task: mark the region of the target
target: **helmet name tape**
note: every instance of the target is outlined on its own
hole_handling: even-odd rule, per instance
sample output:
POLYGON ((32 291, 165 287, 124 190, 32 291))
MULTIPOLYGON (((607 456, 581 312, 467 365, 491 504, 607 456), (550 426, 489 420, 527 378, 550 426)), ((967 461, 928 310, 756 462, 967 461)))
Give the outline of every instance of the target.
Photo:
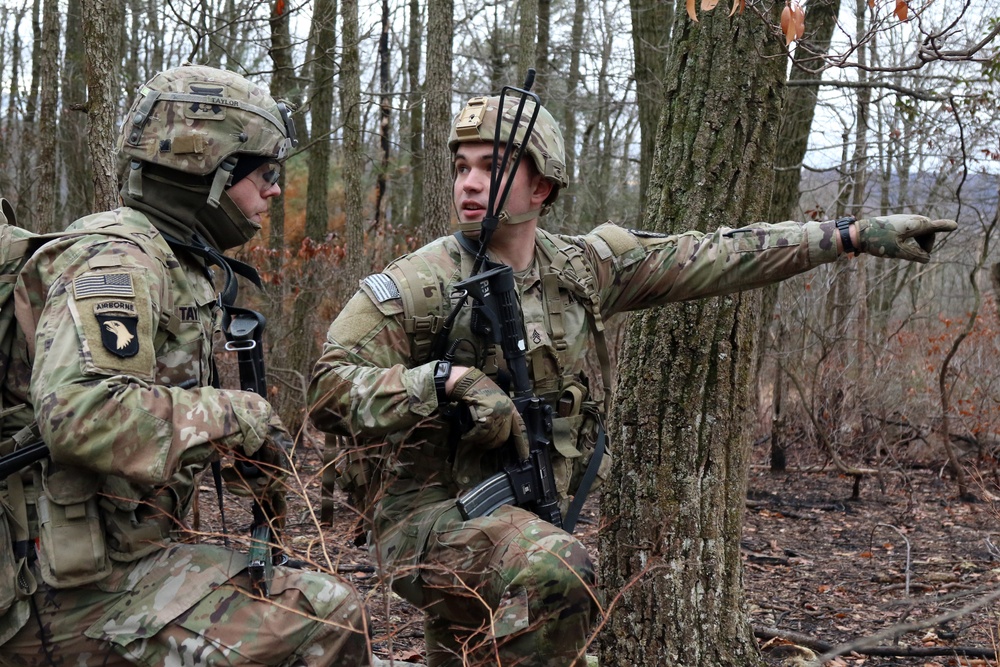
POLYGON ((193 102, 185 110, 185 118, 205 120, 226 120, 225 106, 228 99, 225 85, 211 82, 190 82, 187 89, 194 95, 204 96, 206 100, 193 102))

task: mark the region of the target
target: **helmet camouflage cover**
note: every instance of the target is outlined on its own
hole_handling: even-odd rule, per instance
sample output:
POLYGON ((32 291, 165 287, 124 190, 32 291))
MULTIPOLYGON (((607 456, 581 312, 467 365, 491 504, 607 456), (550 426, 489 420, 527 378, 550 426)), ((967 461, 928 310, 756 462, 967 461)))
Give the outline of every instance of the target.
MULTIPOLYGON (((565 170, 565 156, 564 141, 559 126, 544 106, 540 106, 529 140, 524 147, 524 136, 535 102, 529 98, 525 103, 522 119, 515 134, 515 144, 519 147, 523 146, 541 174, 556 185, 549 200, 554 200, 559 188, 568 186, 565 170)), ((449 148, 454 154, 459 143, 470 142, 494 142, 495 131, 500 100, 499 96, 471 98, 453 123, 449 138, 449 148)), ((504 98, 500 140, 507 143, 520 100, 520 96, 508 95, 504 98)))
POLYGON ((235 73, 207 66, 185 65, 159 73, 142 86, 122 126, 116 147, 123 162, 140 161, 196 175, 210 175, 228 158, 236 154, 248 154, 282 160, 296 143, 287 105, 274 100, 266 90, 235 73))

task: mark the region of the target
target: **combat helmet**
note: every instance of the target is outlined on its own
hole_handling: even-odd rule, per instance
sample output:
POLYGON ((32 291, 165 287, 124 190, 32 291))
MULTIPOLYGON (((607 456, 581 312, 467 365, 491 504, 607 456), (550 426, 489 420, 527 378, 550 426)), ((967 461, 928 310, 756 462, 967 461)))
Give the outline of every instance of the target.
POLYGON ((281 161, 297 143, 288 105, 274 99, 263 89, 236 73, 206 66, 184 65, 159 73, 142 86, 122 126, 116 145, 119 155, 121 172, 127 169, 128 191, 135 195, 141 194, 141 171, 144 163, 198 176, 213 175, 207 203, 217 208, 222 191, 229 183, 240 154, 281 161))
MULTIPOLYGON (((545 215, 558 195, 559 189, 569 185, 566 175, 564 140, 558 124, 544 106, 540 106, 530 137, 525 144, 524 136, 535 102, 529 98, 525 102, 522 119, 515 133, 514 142, 516 148, 525 150, 540 174, 554 185, 539 215, 545 215)), ((466 142, 494 142, 500 96, 471 98, 453 122, 449 138, 449 148, 454 155, 459 144, 466 142)), ((521 99, 516 95, 507 95, 504 99, 504 107, 501 119, 501 131, 500 140, 505 143, 510 141, 510 131, 521 99)), ((508 219, 508 223, 520 222, 508 219)))

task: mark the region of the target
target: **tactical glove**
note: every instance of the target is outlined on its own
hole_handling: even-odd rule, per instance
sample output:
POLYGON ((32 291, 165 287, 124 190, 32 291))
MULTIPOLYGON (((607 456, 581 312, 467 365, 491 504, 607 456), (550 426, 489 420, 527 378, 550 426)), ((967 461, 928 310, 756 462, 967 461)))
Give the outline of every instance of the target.
POLYGON ((284 428, 276 414, 272 413, 267 424, 267 434, 259 446, 249 455, 234 452, 235 463, 222 469, 223 478, 230 492, 239 496, 252 496, 259 499, 274 492, 282 487, 282 482, 287 475, 290 468, 290 453, 293 445, 293 441, 288 431, 284 428))
POLYGON ((923 263, 928 263, 937 233, 948 233, 957 229, 957 223, 952 220, 931 220, 924 216, 899 214, 856 221, 859 240, 858 251, 876 256, 902 259, 923 263))
POLYGON ((512 427, 517 427, 519 434, 524 432, 523 422, 508 394, 494 383, 487 375, 477 368, 471 368, 460 377, 451 393, 451 398, 467 406, 470 419, 469 427, 460 438, 463 443, 475 444, 486 449, 491 449, 502 445, 511 437, 512 427))

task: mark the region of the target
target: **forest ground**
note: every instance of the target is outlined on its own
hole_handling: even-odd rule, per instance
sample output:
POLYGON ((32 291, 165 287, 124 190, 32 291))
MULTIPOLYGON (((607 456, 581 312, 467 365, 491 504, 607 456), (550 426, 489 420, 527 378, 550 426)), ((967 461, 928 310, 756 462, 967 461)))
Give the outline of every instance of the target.
MULTIPOLYGON (((747 601, 755 630, 794 633, 799 644, 815 641, 833 645, 872 635, 892 625, 917 622, 964 607, 1000 588, 1000 549, 1000 517, 1000 496, 994 470, 988 483, 976 485, 979 503, 959 503, 954 485, 930 467, 899 468, 861 479, 859 499, 851 500, 854 480, 828 470, 792 470, 777 475, 766 469, 767 451, 763 445, 751 470, 742 547, 747 601), (909 592, 906 579, 907 540, 910 544, 909 592)), ((322 543, 317 537, 321 463, 318 451, 308 447, 297 453, 301 484, 313 510, 299 497, 292 500, 285 535, 297 558, 330 565, 365 594, 374 625, 374 653, 384 660, 423 661, 422 614, 381 586, 366 549, 354 545, 352 537, 353 514, 339 491, 333 525, 322 528, 322 543)), ((901 634, 896 645, 888 639, 879 645, 943 650, 953 646, 995 648, 1000 644, 1000 602, 994 602, 954 620, 901 634)), ((957 665, 996 665, 996 661, 948 656, 892 657, 849 653, 828 663, 836 667, 907 665, 930 667, 957 665)), ((588 499, 577 533, 597 558, 598 497, 588 499)), ((202 488, 203 529, 215 523, 214 494, 207 479, 202 488)), ((786 643, 763 634, 758 636, 770 664, 779 664, 774 647, 786 643)), ((232 527, 248 516, 229 501, 232 527)))

